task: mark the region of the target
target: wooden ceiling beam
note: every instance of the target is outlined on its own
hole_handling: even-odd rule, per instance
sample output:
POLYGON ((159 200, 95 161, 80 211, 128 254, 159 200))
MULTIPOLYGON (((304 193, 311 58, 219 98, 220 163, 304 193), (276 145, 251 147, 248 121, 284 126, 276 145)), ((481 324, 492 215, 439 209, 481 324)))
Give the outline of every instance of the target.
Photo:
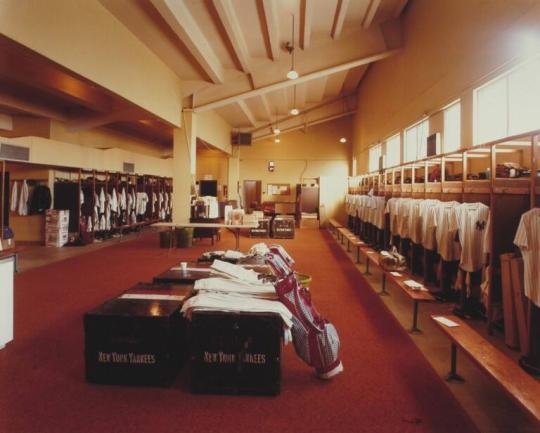
POLYGON ((257 122, 252 112, 244 100, 240 100, 237 104, 242 112, 248 120, 249 124, 252 126, 256 126, 257 122))
POLYGON ((302 0, 301 5, 301 16, 300 46, 304 51, 309 47, 311 39, 312 12, 313 10, 313 0, 302 0))
POLYGON ((380 53, 331 67, 305 74, 295 80, 286 80, 228 97, 194 107, 194 112, 202 112, 222 107, 236 102, 265 94, 303 83, 339 72, 351 69, 363 65, 378 61, 389 57, 399 52, 401 49, 385 50, 380 53))
MULTIPOLYGON (((298 124, 294 126, 283 129, 281 129, 280 135, 288 133, 311 126, 313 126, 335 120, 355 114, 357 110, 356 109, 344 112, 334 115, 312 120, 305 122, 302 118, 298 118, 298 124)), ((254 142, 269 138, 274 137, 274 133, 267 133, 267 134, 255 137, 251 140, 254 142)))
POLYGON ((153 5, 178 37, 195 58, 213 83, 218 84, 222 84, 224 80, 223 68, 211 45, 202 32, 183 0, 150 0, 153 5))
POLYGON ((0 94, 0 106, 5 106, 19 111, 41 117, 63 121, 67 120, 66 114, 58 110, 53 109, 34 103, 26 101, 10 95, 0 94))
POLYGON ((338 0, 338 3, 336 9, 331 35, 333 39, 338 39, 340 36, 342 31, 350 0, 338 0))
MULTIPOLYGON (((352 95, 347 95, 345 96, 341 96, 337 98, 333 98, 326 101, 320 104, 314 105, 306 109, 301 111, 301 116, 305 115, 309 113, 320 109, 327 106, 341 101, 343 107, 348 107, 353 105, 347 103, 348 98, 352 95)), ((253 134, 258 131, 264 130, 272 127, 273 123, 272 119, 268 124, 265 124, 252 129, 249 131, 253 134)), ((282 117, 278 119, 278 122, 286 122, 291 119, 300 118, 297 116, 292 115, 286 114, 288 115, 282 117)))
POLYGON ((221 22, 226 32, 238 60, 244 73, 250 73, 250 58, 248 48, 245 39, 241 30, 242 28, 236 14, 231 0, 213 0, 214 6, 219 16, 221 22))
POLYGON ((268 120, 270 123, 272 120, 272 113, 269 102, 265 94, 261 94, 260 97, 261 98, 263 107, 268 120))
POLYGON ((381 0, 370 0, 367 10, 362 23, 362 26, 365 30, 369 28, 381 3, 381 0))
POLYGON ((279 23, 277 9, 277 2, 274 0, 260 0, 264 14, 266 30, 266 34, 270 50, 271 58, 274 62, 279 59, 280 49, 280 38, 279 23))

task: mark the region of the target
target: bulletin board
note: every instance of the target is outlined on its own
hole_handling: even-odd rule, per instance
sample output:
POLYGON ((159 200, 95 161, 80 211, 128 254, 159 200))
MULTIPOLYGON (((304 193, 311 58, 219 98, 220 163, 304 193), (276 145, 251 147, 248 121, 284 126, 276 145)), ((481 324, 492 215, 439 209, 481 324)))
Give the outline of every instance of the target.
POLYGON ((271 183, 267 184, 267 194, 270 195, 290 195, 291 191, 290 184, 274 183, 271 183))

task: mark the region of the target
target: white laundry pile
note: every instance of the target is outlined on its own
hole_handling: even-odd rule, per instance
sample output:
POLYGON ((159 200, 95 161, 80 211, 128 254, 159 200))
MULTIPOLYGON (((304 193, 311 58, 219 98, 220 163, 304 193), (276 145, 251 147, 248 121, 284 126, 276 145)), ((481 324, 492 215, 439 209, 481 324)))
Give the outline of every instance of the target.
POLYGON ((215 260, 211 266, 211 269, 222 273, 230 277, 246 282, 258 284, 260 280, 259 281, 258 273, 252 270, 248 270, 240 266, 219 260, 215 260))
POLYGON ((249 283, 233 279, 218 277, 208 278, 198 280, 195 282, 194 289, 197 292, 209 292, 230 293, 243 294, 266 299, 278 299, 278 297, 273 284, 265 283, 249 283))
POLYGON ((238 313, 247 312, 270 313, 276 313, 280 315, 287 330, 292 327, 292 314, 282 302, 274 300, 260 299, 235 293, 224 293, 202 292, 188 299, 182 306, 182 313, 189 319, 193 310, 201 311, 221 311, 238 313))

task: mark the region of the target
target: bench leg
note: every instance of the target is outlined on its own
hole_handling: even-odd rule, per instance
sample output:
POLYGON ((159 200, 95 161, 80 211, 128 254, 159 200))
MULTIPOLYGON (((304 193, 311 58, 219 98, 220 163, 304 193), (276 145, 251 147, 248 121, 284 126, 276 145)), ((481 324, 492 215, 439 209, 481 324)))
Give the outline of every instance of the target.
POLYGON ((364 274, 367 275, 371 275, 370 271, 369 270, 370 261, 368 257, 367 256, 366 254, 366 266, 364 274))
POLYGON ((379 295, 384 296, 388 296, 389 294, 386 289, 386 282, 387 284, 386 278, 386 274, 383 270, 382 275, 381 291, 379 293, 379 295))
POLYGON ((357 250, 356 261, 357 264, 360 264, 360 246, 357 246, 357 250))
POLYGON ((457 374, 457 347, 455 343, 451 343, 451 368, 450 372, 446 377, 446 381, 451 381, 464 382, 464 378, 457 374))
POLYGON ((416 299, 413 303, 413 324, 411 330, 410 328, 410 333, 422 333, 422 332, 418 327, 418 306, 419 303, 416 299))
POLYGON ((351 252, 350 245, 350 240, 351 239, 347 238, 347 252, 351 252))

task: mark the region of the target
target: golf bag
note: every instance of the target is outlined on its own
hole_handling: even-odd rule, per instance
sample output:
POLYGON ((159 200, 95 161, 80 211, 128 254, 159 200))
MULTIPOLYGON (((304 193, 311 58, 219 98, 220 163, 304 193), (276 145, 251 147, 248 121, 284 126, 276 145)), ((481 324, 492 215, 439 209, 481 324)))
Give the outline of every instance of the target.
POLYGON ((280 300, 293 314, 292 336, 296 352, 307 364, 315 368, 317 374, 320 378, 329 379, 343 371, 343 366, 339 357, 339 349, 340 343, 338 334, 333 324, 322 318, 311 302, 311 297, 309 291, 300 285, 295 275, 279 256, 273 253, 269 253, 265 255, 267 263, 278 273, 278 280, 275 284, 275 288, 280 300))

